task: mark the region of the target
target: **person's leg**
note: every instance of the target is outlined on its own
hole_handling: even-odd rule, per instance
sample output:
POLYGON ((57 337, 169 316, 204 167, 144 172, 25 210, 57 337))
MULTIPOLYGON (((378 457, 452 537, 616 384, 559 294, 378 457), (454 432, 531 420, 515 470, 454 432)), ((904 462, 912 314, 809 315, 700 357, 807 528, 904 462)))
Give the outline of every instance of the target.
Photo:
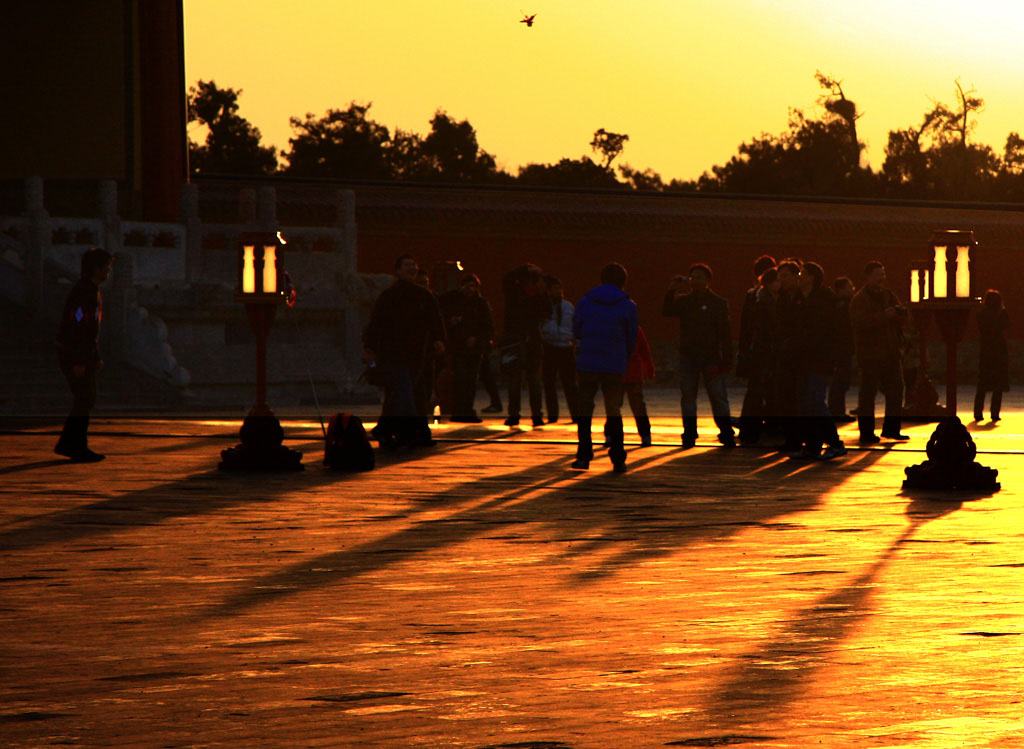
POLYGON ((539 426, 543 424, 543 397, 541 380, 542 350, 540 343, 527 346, 526 367, 526 375, 532 421, 534 426, 539 426))
POLYGON ((461 352, 452 356, 453 386, 453 418, 460 419, 477 419, 474 405, 477 373, 480 367, 479 354, 474 352, 461 352))
POLYGON ((90 450, 88 446, 88 428, 91 411, 95 404, 97 393, 96 373, 94 367, 87 367, 83 375, 75 375, 72 367, 62 367, 73 398, 73 402, 58 442, 54 449, 56 453, 76 460, 92 462, 103 459, 103 456, 90 450))
POLYGON ((557 386, 558 363, 557 359, 558 349, 548 344, 544 344, 542 359, 542 380, 544 396, 550 422, 558 421, 559 408, 557 386))
POLYGON ((983 415, 986 390, 983 388, 982 384, 979 383, 976 389, 973 411, 974 419, 976 421, 980 421, 983 419, 983 415))
POLYGON ((629 403, 630 409, 635 419, 638 433, 641 439, 641 445, 646 447, 652 445, 651 425, 645 402, 643 390, 643 383, 639 382, 625 383, 624 388, 629 403))
POLYGON ((830 379, 827 374, 808 374, 808 400, 811 435, 813 441, 810 445, 813 451, 818 452, 823 444, 832 448, 837 448, 841 443, 833 416, 826 402, 830 379))
POLYGON ((901 434, 904 389, 902 369, 898 362, 891 362, 883 367, 881 375, 881 386, 885 400, 885 414, 881 436, 889 439, 904 440, 909 439, 908 435, 901 434))
POLYGON ((486 391, 490 400, 490 404, 484 408, 484 412, 493 413, 500 413, 502 410, 502 403, 491 363, 491 350, 489 347, 482 352, 479 375, 479 379, 486 391))
POLYGON ((606 374, 601 376, 600 383, 603 396, 606 418, 606 432, 609 454, 611 460, 616 471, 625 471, 626 454, 624 448, 624 434, 622 414, 623 390, 622 376, 617 374, 606 374))
POLYGON ((508 425, 513 426, 519 423, 520 415, 522 382, 525 368, 525 361, 521 355, 520 359, 514 364, 510 366, 507 373, 508 387, 508 418, 505 423, 508 425))
POLYGON ((710 401, 712 413, 715 423, 719 430, 718 439, 725 446, 730 447, 734 446, 734 432, 731 422, 730 408, 726 386, 726 376, 721 374, 708 378, 706 367, 704 371, 705 388, 710 401))
POLYGON ((830 413, 834 418, 847 418, 845 401, 846 393, 849 388, 852 377, 851 361, 849 356, 840 356, 829 385, 828 394, 828 405, 830 413))
POLYGON ((681 405, 683 428, 682 442, 684 447, 691 447, 695 444, 697 437, 697 408, 696 404, 699 373, 699 369, 696 362, 690 357, 681 355, 679 371, 681 397, 680 401, 681 405))
POLYGON ((593 458, 593 450, 591 430, 592 415, 594 408, 594 399, 599 386, 598 376, 592 373, 578 372, 579 390, 579 408, 577 424, 578 438, 578 445, 576 457, 572 467, 584 469, 589 468, 589 463, 593 458))
POLYGON ((878 441, 878 437, 874 434, 875 426, 875 399, 878 391, 880 372, 880 365, 872 362, 862 362, 860 366, 860 384, 858 394, 858 424, 861 443, 873 443, 878 441))
POLYGON ((741 442, 748 444, 758 443, 766 413, 765 408, 766 399, 763 376, 759 372, 751 371, 741 408, 739 437, 741 442))
POLYGON ((1002 402, 1003 392, 998 387, 992 392, 991 399, 990 412, 992 421, 996 421, 1000 420, 1001 402, 1002 402))
POLYGON ((418 411, 414 390, 414 379, 410 368, 402 364, 379 365, 384 381, 384 401, 382 407, 380 442, 382 446, 393 444, 411 445, 423 438, 423 428, 429 433, 425 418, 418 411))
POLYGON ((571 346, 559 349, 559 365, 560 377, 567 406, 572 420, 576 421, 577 411, 578 391, 576 377, 575 353, 571 346))

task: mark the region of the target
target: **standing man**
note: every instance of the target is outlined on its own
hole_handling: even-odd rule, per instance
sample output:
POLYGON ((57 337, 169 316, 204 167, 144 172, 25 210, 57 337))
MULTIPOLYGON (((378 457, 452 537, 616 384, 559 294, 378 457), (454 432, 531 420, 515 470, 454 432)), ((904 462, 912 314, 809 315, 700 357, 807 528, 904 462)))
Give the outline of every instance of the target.
POLYGON ((777 418, 783 438, 782 452, 792 453, 801 451, 803 445, 799 409, 799 381, 802 368, 801 353, 799 346, 799 328, 803 314, 802 310, 804 299, 800 289, 802 261, 794 258, 787 258, 778 265, 779 290, 776 301, 775 332, 777 418))
POLYGON ((572 468, 585 471, 593 457, 591 426, 595 397, 598 389, 602 390, 606 416, 605 434, 613 470, 620 473, 626 471, 626 455, 623 444, 623 425, 621 411, 624 392, 623 379, 630 356, 637 340, 638 316, 636 305, 624 291, 627 275, 625 268, 618 263, 610 263, 603 268, 600 275, 601 284, 587 292, 576 308, 573 327, 575 337, 579 342, 579 351, 576 362, 579 384, 578 421, 578 450, 572 468))
POLYGON ((881 435, 888 439, 905 440, 910 438, 900 433, 903 396, 903 382, 901 365, 902 349, 901 329, 907 312, 893 292, 886 287, 886 269, 880 261, 870 261, 864 269, 865 283, 850 301, 850 316, 853 329, 857 363, 861 379, 858 401, 858 420, 861 444, 870 445, 880 441, 874 430, 875 424, 874 407, 876 394, 880 388, 885 398, 885 413, 881 435))
POLYGON ((824 284, 824 271, 816 262, 805 262, 801 270, 799 288, 804 301, 799 309, 801 317, 797 330, 799 353, 798 403, 802 427, 803 457, 829 460, 846 454, 846 450, 838 435, 836 427, 826 403, 827 389, 835 368, 835 319, 836 307, 835 296, 824 284), (822 453, 823 443, 826 447, 822 453))
POLYGON ((427 417, 418 411, 414 395, 414 386, 426 366, 445 351, 445 332, 437 302, 431 291, 416 283, 418 264, 410 254, 399 256, 394 264, 396 281, 378 297, 363 337, 365 362, 380 368, 384 384, 384 399, 381 418, 375 433, 382 446, 394 447, 399 445, 412 446, 433 444, 427 417))
POLYGON ((58 331, 57 346, 60 367, 68 382, 73 398, 73 402, 54 452, 77 462, 98 462, 106 457, 88 448, 87 431, 91 412, 97 397, 97 372, 104 365, 99 355, 98 343, 102 312, 102 297, 99 287, 109 276, 113 258, 109 252, 99 248, 92 248, 83 254, 81 260, 81 278, 70 290, 62 313, 58 331))
POLYGON ((853 283, 847 276, 836 278, 834 285, 836 300, 836 330, 835 341, 836 357, 835 370, 829 387, 828 400, 830 413, 837 422, 847 423, 854 419, 846 412, 846 393, 849 388, 852 378, 854 351, 853 331, 850 319, 850 302, 855 292, 853 283))
POLYGON ((551 302, 542 285, 542 271, 538 266, 528 263, 509 272, 502 281, 505 295, 504 335, 502 341, 502 358, 507 372, 509 392, 508 417, 504 423, 508 426, 517 426, 520 420, 521 390, 524 376, 527 384, 532 422, 533 427, 543 426, 541 373, 543 350, 540 330, 541 324, 551 315, 551 302))
POLYGON ((442 294, 438 301, 443 314, 448 340, 453 381, 453 404, 451 421, 465 423, 479 423, 483 420, 477 414, 474 407, 477 377, 485 347, 493 337, 493 321, 490 306, 480 295, 480 280, 474 273, 467 273, 462 277, 458 288, 442 294))
POLYGON ((546 276, 545 281, 546 290, 552 305, 552 315, 540 325, 543 348, 542 375, 549 424, 558 422, 559 408, 557 383, 560 379, 572 422, 577 422, 577 395, 575 352, 573 345, 573 327, 574 307, 564 296, 560 280, 553 276, 546 276))
POLYGON ((663 301, 663 315, 678 317, 680 321, 680 370, 681 406, 683 423, 682 446, 687 449, 693 447, 697 438, 697 391, 699 379, 703 378, 715 422, 719 430, 718 440, 725 447, 735 447, 725 376, 733 364, 733 350, 727 301, 710 290, 709 285, 712 275, 710 267, 698 262, 690 268, 689 277, 676 276, 672 281, 663 301))

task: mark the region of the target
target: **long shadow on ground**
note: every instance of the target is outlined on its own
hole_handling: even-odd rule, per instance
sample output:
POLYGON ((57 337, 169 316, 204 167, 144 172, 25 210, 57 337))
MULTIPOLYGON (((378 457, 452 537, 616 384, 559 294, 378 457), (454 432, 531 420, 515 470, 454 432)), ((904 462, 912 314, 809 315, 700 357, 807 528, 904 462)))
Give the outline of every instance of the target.
MULTIPOLYGON (((276 501, 300 488, 358 481, 361 474, 349 474, 326 471, 318 467, 299 473, 241 473, 212 470, 204 471, 176 480, 16 522, 0 532, 0 550, 28 549, 53 544, 73 542, 136 527, 151 526, 173 519, 206 515, 230 508, 276 501)), ((55 496, 95 496, 103 492, 93 479, 87 488, 76 487, 70 480, 63 488, 54 478, 57 472, 77 464, 62 460, 10 467, 8 472, 46 467, 51 473, 46 482, 55 496)), ((377 454, 381 466, 422 460, 435 455, 467 450, 472 445, 458 444, 419 450, 377 454)), ((313 442, 297 446, 304 448, 304 462, 308 465, 317 463, 322 457, 322 442, 313 442)), ((222 440, 211 441, 211 465, 217 463, 222 440)), ((149 450, 145 455, 129 457, 125 461, 151 459, 149 450)), ((166 452, 159 447, 152 452, 166 452)))
MULTIPOLYGON (((859 624, 872 615, 871 600, 879 576, 897 557, 900 550, 925 524, 961 508, 960 501, 939 502, 916 498, 906 509, 909 524, 862 572, 848 582, 795 613, 772 639, 762 642, 738 659, 738 664, 726 673, 712 704, 693 716, 705 730, 729 732, 721 736, 741 736, 732 732, 772 722, 813 683, 814 672, 828 663, 832 654, 840 650, 840 643, 851 636, 859 624)), ((671 743, 678 745, 709 746, 717 744, 699 743, 722 737, 706 736, 671 743)))
POLYGON ((612 474, 600 470, 602 461, 595 461, 592 475, 574 481, 564 458, 509 474, 475 480, 438 495, 431 510, 451 506, 454 511, 442 518, 416 522, 395 532, 352 547, 323 554, 249 581, 245 587, 211 612, 213 616, 230 616, 306 591, 327 586, 478 537, 489 535, 500 527, 502 540, 525 538, 542 543, 575 544, 568 554, 585 562, 589 557, 601 558, 569 581, 571 585, 583 584, 645 560, 671 554, 699 540, 725 537, 751 526, 792 527, 778 519, 817 506, 821 498, 856 472, 883 456, 885 451, 871 451, 849 466, 839 463, 802 463, 750 450, 711 450, 683 452, 678 450, 631 461, 628 474, 612 474))

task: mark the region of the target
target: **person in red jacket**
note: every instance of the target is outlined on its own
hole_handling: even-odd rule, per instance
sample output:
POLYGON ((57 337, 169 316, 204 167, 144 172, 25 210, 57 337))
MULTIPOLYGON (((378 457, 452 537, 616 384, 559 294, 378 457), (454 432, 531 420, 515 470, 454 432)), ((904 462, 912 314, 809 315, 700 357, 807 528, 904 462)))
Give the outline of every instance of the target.
POLYGON ((81 278, 70 290, 61 316, 57 339, 57 349, 61 368, 67 380, 74 400, 54 452, 77 462, 98 462, 106 457, 89 449, 87 434, 91 410, 95 404, 97 393, 97 372, 104 365, 99 355, 98 341, 102 316, 102 297, 99 287, 109 277, 112 261, 112 255, 99 247, 85 251, 81 259, 81 278))
POLYGON ((624 387, 631 411, 635 419, 642 446, 646 447, 652 445, 651 425, 647 410, 643 392, 643 384, 646 379, 652 379, 655 375, 655 367, 650 347, 642 328, 638 327, 637 342, 628 362, 627 369, 623 379, 624 387))

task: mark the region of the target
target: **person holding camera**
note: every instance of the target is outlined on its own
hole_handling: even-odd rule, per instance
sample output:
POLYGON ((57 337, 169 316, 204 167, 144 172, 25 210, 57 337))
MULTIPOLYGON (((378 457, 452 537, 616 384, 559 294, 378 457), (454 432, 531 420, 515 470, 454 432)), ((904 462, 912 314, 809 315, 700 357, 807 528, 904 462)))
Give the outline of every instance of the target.
POLYGON ((888 439, 905 440, 910 438, 901 432, 903 392, 902 359, 902 325, 909 311, 900 304, 898 297, 886 285, 886 269, 880 261, 871 261, 865 266, 863 287, 852 297, 849 308, 860 380, 858 403, 858 421, 861 445, 870 445, 881 441, 875 433, 874 403, 877 393, 880 389, 885 399, 885 412, 881 436, 888 439))
POLYGON ((712 275, 710 267, 702 263, 696 263, 690 268, 689 276, 677 276, 673 278, 663 302, 663 315, 680 319, 680 372, 681 405, 683 425, 682 444, 684 448, 693 448, 697 438, 697 390, 699 381, 702 377, 711 405, 714 420, 719 430, 718 440, 725 447, 735 447, 735 436, 731 421, 725 377, 733 363, 733 346, 730 327, 728 301, 712 292, 709 286, 712 275))

